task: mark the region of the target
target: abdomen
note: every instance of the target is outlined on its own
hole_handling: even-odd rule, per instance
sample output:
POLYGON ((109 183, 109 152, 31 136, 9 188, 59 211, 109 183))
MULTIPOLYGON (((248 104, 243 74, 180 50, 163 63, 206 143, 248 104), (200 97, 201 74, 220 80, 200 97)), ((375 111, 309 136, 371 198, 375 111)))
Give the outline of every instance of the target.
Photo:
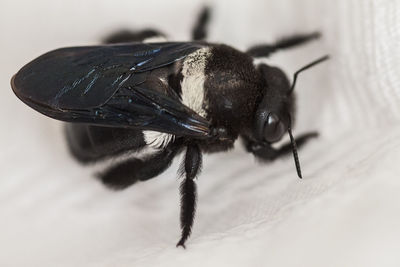
POLYGON ((82 163, 86 163, 93 162, 130 151, 134 152, 143 148, 146 144, 141 130, 121 128, 94 126, 83 124, 78 124, 68 123, 66 126, 66 135, 69 148, 73 156, 82 163))

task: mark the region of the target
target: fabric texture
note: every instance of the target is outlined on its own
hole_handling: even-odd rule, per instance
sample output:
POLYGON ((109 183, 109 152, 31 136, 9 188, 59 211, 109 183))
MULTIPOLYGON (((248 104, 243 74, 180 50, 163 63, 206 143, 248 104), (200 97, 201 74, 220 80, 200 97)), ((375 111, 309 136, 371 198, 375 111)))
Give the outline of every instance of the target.
POLYGON ((155 179, 135 185, 124 191, 114 192, 103 187, 93 176, 94 169, 81 166, 72 159, 66 149, 61 123, 47 118, 27 107, 13 95, 9 83, 11 76, 26 63, 42 53, 59 47, 94 44, 108 33, 120 28, 138 29, 148 26, 158 28, 176 40, 188 39, 193 21, 203 1, 132 1, 128 0, 64 1, 21 1, 1 0, 0 5, 1 59, 0 68, 1 151, 0 170, 0 266, 295 266, 399 266, 400 214, 400 181, 399 177, 400 133, 400 2, 395 0, 301 0, 238 1, 222 0, 212 2, 213 16, 210 27, 210 41, 226 43, 240 49, 295 33, 321 31, 323 39, 295 49, 279 52, 265 62, 282 67, 289 76, 302 66, 327 53, 331 55, 330 61, 301 74, 297 83, 298 113, 294 135, 317 129, 321 135, 299 151, 304 179, 298 180, 292 157, 279 159, 270 164, 260 165, 237 142, 235 151, 205 156, 202 173, 198 180, 198 207, 193 232, 185 250, 174 247, 179 238, 179 204, 177 172, 180 159, 176 159, 170 169, 155 179))

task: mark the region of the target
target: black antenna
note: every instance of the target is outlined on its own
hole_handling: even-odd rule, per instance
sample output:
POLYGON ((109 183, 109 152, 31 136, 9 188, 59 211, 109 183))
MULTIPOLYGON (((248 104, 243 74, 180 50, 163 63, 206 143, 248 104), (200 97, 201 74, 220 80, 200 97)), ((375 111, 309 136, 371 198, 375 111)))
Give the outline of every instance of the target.
POLYGON ((291 125, 288 129, 288 132, 290 137, 292 148, 295 164, 297 172, 298 175, 300 179, 302 179, 302 175, 300 165, 299 159, 297 151, 297 145, 294 138, 292 134, 291 125))
POLYGON ((329 59, 329 55, 326 55, 314 61, 303 67, 297 71, 295 72, 292 85, 290 89, 288 94, 290 95, 293 91, 295 87, 297 79, 298 74, 305 70, 306 70, 328 59, 329 59))

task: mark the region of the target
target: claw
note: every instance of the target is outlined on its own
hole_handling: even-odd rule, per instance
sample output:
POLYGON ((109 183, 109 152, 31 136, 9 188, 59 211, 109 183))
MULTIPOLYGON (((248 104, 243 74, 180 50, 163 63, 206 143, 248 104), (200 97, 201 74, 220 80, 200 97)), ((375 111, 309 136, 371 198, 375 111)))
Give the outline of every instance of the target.
POLYGON ((183 247, 181 248, 186 249, 186 247, 184 243, 185 241, 183 239, 179 239, 181 240, 177 243, 176 247, 183 247))

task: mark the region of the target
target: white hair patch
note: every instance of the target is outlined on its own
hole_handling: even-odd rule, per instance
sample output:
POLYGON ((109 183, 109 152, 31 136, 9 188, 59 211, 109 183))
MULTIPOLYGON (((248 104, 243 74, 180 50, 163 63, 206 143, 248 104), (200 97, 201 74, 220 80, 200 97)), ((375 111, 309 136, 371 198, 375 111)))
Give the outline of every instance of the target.
POLYGON ((159 150, 152 147, 145 146, 145 147, 133 152, 132 151, 128 151, 122 154, 107 158, 97 161, 90 165, 91 172, 98 173, 104 172, 106 170, 121 163, 130 159, 143 159, 147 157, 151 156, 157 153, 159 150))
POLYGON ((153 148, 157 149, 161 149, 167 146, 170 142, 174 140, 175 136, 171 134, 154 131, 143 131, 144 139, 147 145, 153 148))
POLYGON ((183 78, 181 83, 182 95, 182 102, 201 116, 205 117, 206 113, 203 107, 204 97, 205 68, 206 66, 207 60, 211 55, 210 48, 206 47, 207 48, 202 48, 188 55, 185 59, 183 63, 182 72, 183 78))
POLYGON ((150 37, 149 37, 143 40, 143 43, 152 43, 167 42, 167 40, 164 36, 158 35, 150 37))

